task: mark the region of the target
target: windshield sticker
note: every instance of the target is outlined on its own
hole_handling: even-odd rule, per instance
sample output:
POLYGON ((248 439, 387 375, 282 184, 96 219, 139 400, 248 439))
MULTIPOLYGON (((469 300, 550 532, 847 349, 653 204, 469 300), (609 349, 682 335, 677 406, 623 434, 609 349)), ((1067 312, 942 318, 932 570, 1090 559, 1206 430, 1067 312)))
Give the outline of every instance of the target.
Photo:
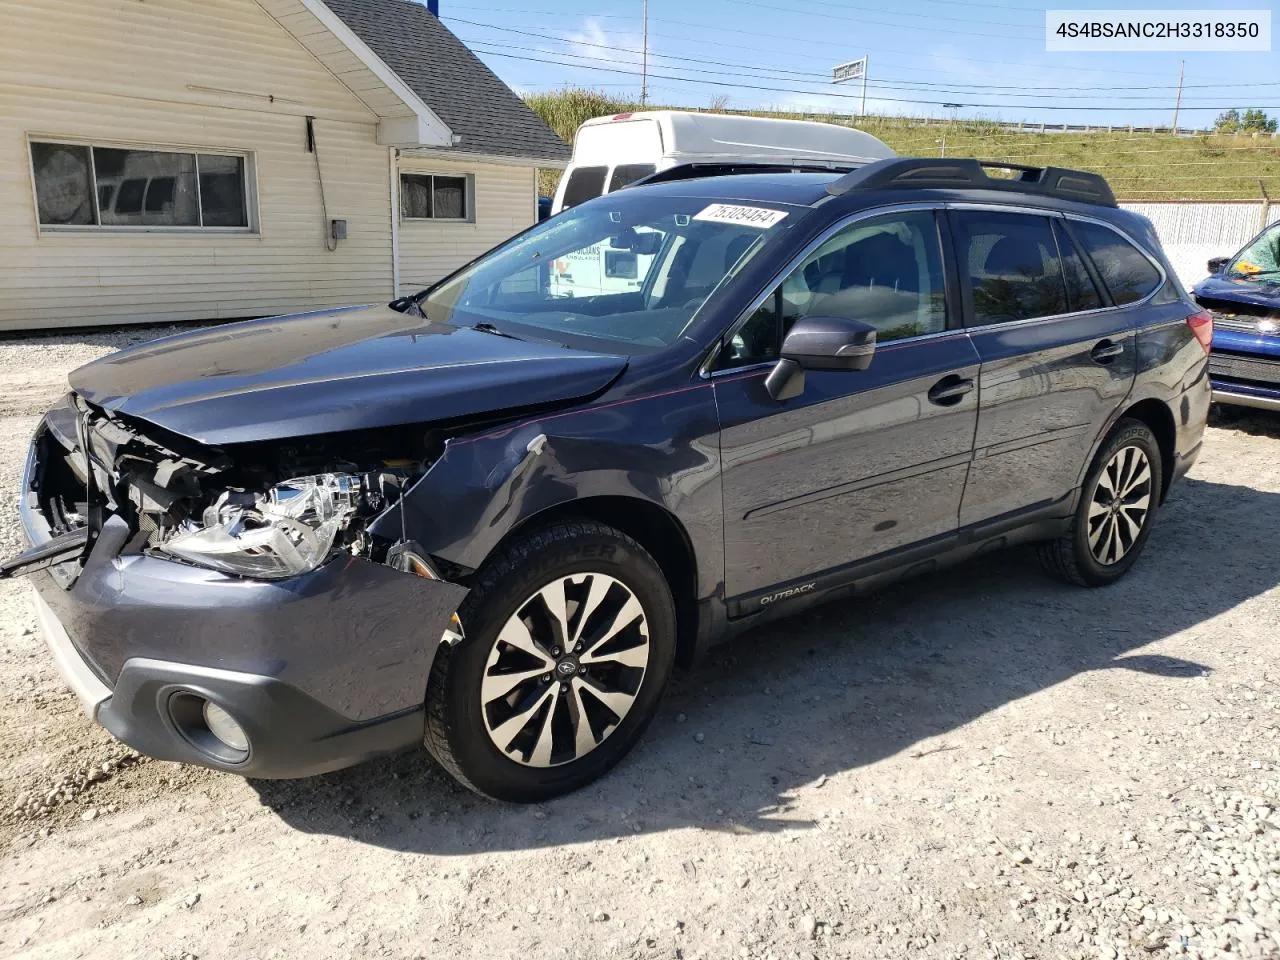
POLYGON ((751 206, 715 203, 708 206, 694 216, 695 220, 721 223, 765 229, 769 229, 787 216, 787 212, 751 206))

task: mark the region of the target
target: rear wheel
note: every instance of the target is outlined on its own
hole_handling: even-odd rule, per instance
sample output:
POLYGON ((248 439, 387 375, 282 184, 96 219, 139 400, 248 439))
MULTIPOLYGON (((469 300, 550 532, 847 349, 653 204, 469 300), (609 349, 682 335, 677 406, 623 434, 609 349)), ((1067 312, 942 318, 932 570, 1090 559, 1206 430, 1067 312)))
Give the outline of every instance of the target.
POLYGON ((483 568, 460 613, 466 636, 457 646, 439 650, 428 685, 426 746, 446 770, 471 789, 497 799, 532 803, 576 789, 605 773, 630 750, 652 718, 671 671, 675 649, 675 614, 669 587, 655 562, 637 541, 603 524, 584 521, 557 525, 515 543, 483 568))
POLYGON ((1085 480, 1071 528, 1064 536, 1041 545, 1040 554, 1045 567, 1058 577, 1078 585, 1099 586, 1115 582, 1133 566, 1145 545, 1161 494, 1162 466, 1159 444, 1149 428, 1138 420, 1122 419, 1097 454, 1085 480))

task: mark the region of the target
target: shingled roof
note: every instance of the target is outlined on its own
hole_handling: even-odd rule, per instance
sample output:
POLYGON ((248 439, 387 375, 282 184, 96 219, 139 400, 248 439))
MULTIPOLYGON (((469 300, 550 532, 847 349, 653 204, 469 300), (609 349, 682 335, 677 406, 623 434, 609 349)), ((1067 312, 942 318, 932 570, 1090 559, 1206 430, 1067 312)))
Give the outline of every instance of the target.
POLYGON ((569 160, 570 148, 507 86, 422 4, 411 0, 323 0, 326 5, 460 138, 452 150, 462 153, 561 162, 569 160))

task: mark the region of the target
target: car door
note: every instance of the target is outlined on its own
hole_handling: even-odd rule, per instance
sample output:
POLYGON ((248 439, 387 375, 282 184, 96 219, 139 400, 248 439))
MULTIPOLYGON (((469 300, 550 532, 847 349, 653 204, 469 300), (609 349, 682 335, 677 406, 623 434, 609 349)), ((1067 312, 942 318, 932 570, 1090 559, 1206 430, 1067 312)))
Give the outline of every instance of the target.
POLYGON ((828 572, 834 581, 853 562, 954 532, 976 424, 978 360, 974 348, 948 308, 937 213, 919 208, 852 218, 817 240, 729 338, 712 378, 720 418, 727 590, 731 615, 749 612, 771 598, 764 594, 786 583, 803 592, 814 588, 802 581, 828 572), (877 327, 877 348, 868 369, 861 371, 805 370, 803 391, 790 400, 774 400, 764 382, 776 362, 782 337, 798 318, 843 315, 877 327))
POLYGON ((960 513, 961 527, 1064 501, 1077 483, 1097 435, 1133 385, 1136 366, 1135 324, 1128 310, 1114 306, 1083 259, 1063 218, 1043 212, 954 208, 949 211, 964 302, 965 321, 981 361, 978 421, 973 460, 960 513))

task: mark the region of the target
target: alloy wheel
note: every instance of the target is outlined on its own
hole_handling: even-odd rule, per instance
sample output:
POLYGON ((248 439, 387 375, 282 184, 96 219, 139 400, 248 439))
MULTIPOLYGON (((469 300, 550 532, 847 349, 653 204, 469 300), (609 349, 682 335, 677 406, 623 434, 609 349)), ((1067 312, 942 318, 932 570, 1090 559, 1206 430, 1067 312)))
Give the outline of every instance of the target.
POLYGON ((1088 540, 1091 553, 1100 565, 1109 566, 1119 562, 1132 550, 1146 524, 1152 506, 1151 499, 1154 490, 1151 463, 1145 452, 1139 446, 1124 446, 1113 455, 1099 475, 1093 491, 1088 513, 1088 540))
POLYGON ((650 657, 649 629, 644 609, 632 591, 620 581, 602 573, 578 573, 553 580, 526 599, 499 631, 488 658, 480 688, 481 713, 491 741, 507 758, 532 767, 553 767, 576 760, 591 752, 618 727, 632 707, 641 687, 650 657))

